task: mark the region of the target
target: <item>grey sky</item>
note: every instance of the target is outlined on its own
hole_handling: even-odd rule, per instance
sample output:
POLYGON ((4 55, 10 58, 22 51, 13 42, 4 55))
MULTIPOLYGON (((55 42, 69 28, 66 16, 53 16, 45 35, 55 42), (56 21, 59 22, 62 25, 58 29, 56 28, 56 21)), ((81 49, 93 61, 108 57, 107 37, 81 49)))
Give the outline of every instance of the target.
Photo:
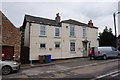
POLYGON ((2 3, 2 11, 10 20, 16 27, 18 27, 22 25, 24 16, 25 14, 29 14, 35 16, 43 17, 44 18, 55 19, 56 13, 60 12, 61 20, 72 19, 77 20, 81 22, 88 23, 89 20, 92 19, 95 27, 96 26, 99 27, 99 32, 101 32, 104 28, 106 26, 111 27, 114 31, 113 22, 113 13, 118 11, 118 2, 6 2, 2 3))

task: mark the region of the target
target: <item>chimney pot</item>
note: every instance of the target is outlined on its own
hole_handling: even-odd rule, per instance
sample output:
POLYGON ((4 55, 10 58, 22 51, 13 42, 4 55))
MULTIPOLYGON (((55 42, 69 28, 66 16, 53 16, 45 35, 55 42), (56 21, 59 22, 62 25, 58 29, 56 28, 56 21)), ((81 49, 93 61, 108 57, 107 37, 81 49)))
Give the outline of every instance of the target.
POLYGON ((56 15, 56 19, 55 17, 56 22, 60 23, 58 22, 60 22, 60 17, 58 12, 56 15))
POLYGON ((92 20, 91 19, 88 23, 88 25, 92 27, 93 25, 92 20))

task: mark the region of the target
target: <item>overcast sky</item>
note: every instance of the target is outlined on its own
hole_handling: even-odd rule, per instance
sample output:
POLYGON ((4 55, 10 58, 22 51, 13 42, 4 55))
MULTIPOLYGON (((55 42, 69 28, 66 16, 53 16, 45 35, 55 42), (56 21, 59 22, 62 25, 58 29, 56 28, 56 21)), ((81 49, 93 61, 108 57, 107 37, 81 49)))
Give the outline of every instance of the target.
POLYGON ((99 33, 100 31, 101 33, 105 26, 111 27, 114 31, 113 20, 113 14, 114 12, 118 12, 118 2, 3 2, 2 5, 2 11, 15 26, 18 27, 22 25, 25 14, 27 14, 40 17, 52 19, 55 19, 56 13, 60 12, 61 20, 72 19, 77 20, 79 21, 87 24, 91 18, 95 26, 99 28, 99 33))

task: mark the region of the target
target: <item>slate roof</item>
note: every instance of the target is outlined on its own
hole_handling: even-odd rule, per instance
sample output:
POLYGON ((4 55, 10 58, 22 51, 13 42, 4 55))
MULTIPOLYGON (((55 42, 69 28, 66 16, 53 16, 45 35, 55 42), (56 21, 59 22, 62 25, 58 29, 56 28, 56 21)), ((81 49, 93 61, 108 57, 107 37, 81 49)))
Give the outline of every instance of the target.
POLYGON ((24 29, 25 27, 26 22, 28 22, 35 23, 48 25, 61 27, 61 23, 65 23, 72 24, 76 25, 81 26, 89 27, 99 29, 97 27, 93 26, 89 26, 88 24, 82 23, 78 21, 70 19, 68 20, 64 20, 59 23, 55 21, 57 20, 48 19, 39 17, 37 17, 29 15, 25 15, 23 26, 24 29))
POLYGON ((65 23, 72 24, 76 25, 81 26, 89 27, 98 29, 98 27, 93 26, 89 26, 89 25, 75 20, 70 19, 68 20, 61 21, 61 23, 65 23))
POLYGON ((56 20, 48 19, 40 17, 37 17, 29 15, 25 15, 23 26, 25 27, 26 20, 28 22, 35 23, 48 25, 61 27, 60 26, 60 23, 56 22, 56 20))

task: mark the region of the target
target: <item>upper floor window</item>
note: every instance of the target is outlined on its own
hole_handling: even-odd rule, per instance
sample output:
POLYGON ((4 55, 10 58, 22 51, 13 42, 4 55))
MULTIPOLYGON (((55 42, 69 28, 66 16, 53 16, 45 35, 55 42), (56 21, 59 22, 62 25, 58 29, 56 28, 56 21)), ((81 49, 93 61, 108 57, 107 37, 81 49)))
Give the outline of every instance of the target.
POLYGON ((74 26, 70 26, 70 36, 75 36, 75 27, 74 26))
POLYGON ((42 36, 46 36, 46 26, 40 26, 40 35, 42 36))
POLYGON ((56 27, 55 30, 55 37, 59 37, 60 35, 60 31, 59 27, 56 27))
POLYGON ((86 29, 87 28, 83 27, 83 36, 85 39, 86 35, 86 29))

